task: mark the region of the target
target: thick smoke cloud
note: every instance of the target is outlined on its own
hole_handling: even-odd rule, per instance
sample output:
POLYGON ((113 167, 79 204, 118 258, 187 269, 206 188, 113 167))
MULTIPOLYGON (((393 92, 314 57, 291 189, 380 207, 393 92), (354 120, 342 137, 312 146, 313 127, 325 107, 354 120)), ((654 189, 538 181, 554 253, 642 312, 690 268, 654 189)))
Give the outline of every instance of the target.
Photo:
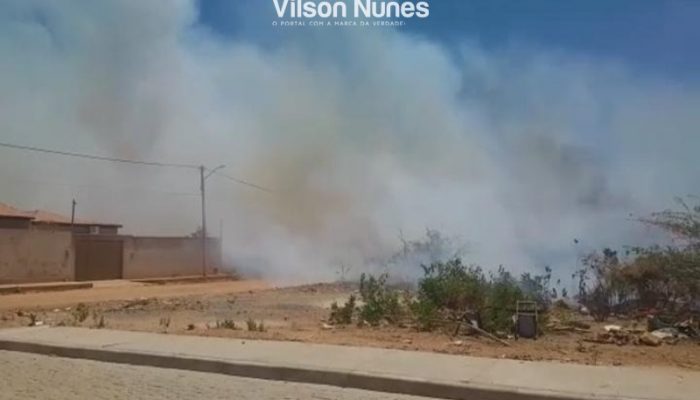
MULTIPOLYGON (((401 32, 374 29, 336 30, 328 35, 297 29, 272 46, 245 39, 221 39, 197 23, 196 3, 186 1, 169 2, 169 7, 146 1, 55 2, 10 0, 0 3, 0 135, 4 141, 118 156, 210 165, 227 164, 229 173, 271 188, 273 193, 256 191, 213 176, 209 182, 210 232, 218 234, 217 222, 223 219, 226 253, 241 269, 280 279, 331 279, 341 262, 357 271, 397 249, 399 232, 408 238, 420 237, 427 226, 468 243, 468 259, 491 268, 503 263, 517 271, 550 265, 566 277, 580 248, 634 244, 654 239, 654 234, 628 219, 630 213, 643 214, 669 206, 674 195, 685 195, 700 185, 697 160, 700 95, 697 84, 682 84, 639 73, 613 61, 525 47, 489 52, 468 41, 456 52, 430 40, 401 32), (577 251, 571 242, 576 237, 583 243, 577 251)), ((82 216, 123 222, 130 233, 186 235, 198 227, 197 172, 112 165, 2 150, 0 157, 1 201, 63 211, 75 196, 82 216)))

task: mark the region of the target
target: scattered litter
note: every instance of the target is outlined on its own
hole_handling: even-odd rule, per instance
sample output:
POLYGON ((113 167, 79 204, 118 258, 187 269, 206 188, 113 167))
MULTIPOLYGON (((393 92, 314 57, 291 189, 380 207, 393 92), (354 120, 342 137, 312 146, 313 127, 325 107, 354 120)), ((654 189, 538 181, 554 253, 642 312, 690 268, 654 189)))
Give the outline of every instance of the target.
POLYGON ((700 337, 700 327, 697 321, 691 318, 684 321, 677 323, 675 326, 679 331, 681 335, 686 335, 684 336, 696 338, 700 337))
POLYGON ((670 328, 664 328, 658 329, 650 333, 652 335, 658 338, 663 340, 665 339, 674 338, 678 337, 680 333, 677 329, 668 327, 670 328))
POLYGON ((593 336, 585 339, 583 341, 604 344, 608 344, 625 345, 635 341, 634 336, 630 334, 630 332, 621 329, 617 330, 612 329, 604 332, 595 332, 593 336))
MULTIPOLYGON (((683 333, 677 328, 668 326, 651 331, 645 331, 635 328, 624 328, 618 325, 606 325, 603 332, 595 332, 593 336, 583 340, 589 342, 605 344, 615 344, 619 345, 638 344, 655 347, 664 343, 669 344, 675 344, 680 340, 687 339, 690 337, 683 333)), ((657 326, 655 323, 648 326, 657 326)))
POLYGON ((324 330, 333 330, 334 328, 335 327, 326 323, 322 323, 321 328, 324 330))
POLYGON ((642 344, 649 346, 658 346, 662 344, 662 339, 648 332, 646 332, 639 337, 639 342, 642 344))
POLYGON ((503 340, 498 338, 492 334, 474 325, 470 325, 470 328, 474 330, 482 335, 487 337, 492 340, 493 340, 505 346, 509 346, 511 345, 507 342, 503 340))
POLYGON ((207 330, 208 329, 215 329, 218 327, 218 323, 216 322, 207 322, 205 323, 201 324, 196 324, 197 327, 201 329, 207 330))

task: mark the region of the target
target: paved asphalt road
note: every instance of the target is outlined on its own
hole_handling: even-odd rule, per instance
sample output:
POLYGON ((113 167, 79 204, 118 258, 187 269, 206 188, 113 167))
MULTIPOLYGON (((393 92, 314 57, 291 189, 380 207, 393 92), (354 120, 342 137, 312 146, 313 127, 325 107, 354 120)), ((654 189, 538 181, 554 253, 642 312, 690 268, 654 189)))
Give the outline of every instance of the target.
POLYGON ((72 399, 117 400, 121 399, 164 400, 228 399, 247 400, 297 399, 352 400, 421 400, 426 398, 379 393, 317 385, 289 383, 233 377, 222 375, 106 363, 86 360, 69 359, 15 352, 0 351, 0 400, 25 400, 46 399, 65 400, 72 399))

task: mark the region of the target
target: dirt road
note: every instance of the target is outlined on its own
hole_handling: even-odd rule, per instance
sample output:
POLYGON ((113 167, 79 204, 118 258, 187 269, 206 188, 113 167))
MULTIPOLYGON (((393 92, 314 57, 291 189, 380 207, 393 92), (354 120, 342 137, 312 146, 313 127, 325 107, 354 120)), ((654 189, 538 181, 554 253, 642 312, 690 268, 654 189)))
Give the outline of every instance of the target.
POLYGON ((6 295, 0 296, 0 310, 19 309, 61 307, 73 305, 79 303, 89 303, 142 298, 162 298, 198 295, 218 295, 264 289, 269 287, 264 281, 245 280, 243 281, 228 281, 180 284, 157 285, 126 281, 111 281, 97 282, 93 288, 58 292, 48 292, 6 295))

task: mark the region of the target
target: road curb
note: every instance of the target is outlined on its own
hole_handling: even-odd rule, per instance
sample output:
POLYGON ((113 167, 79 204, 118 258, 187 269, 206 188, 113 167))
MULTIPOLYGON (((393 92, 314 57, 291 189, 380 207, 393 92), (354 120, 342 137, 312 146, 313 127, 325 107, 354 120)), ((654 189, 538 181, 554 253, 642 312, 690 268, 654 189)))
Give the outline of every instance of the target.
POLYGON ((67 283, 31 284, 6 285, 0 286, 0 295, 4 295, 28 293, 50 292, 63 291, 94 288, 93 282, 65 282, 67 283))
POLYGON ((197 358, 175 355, 154 354, 104 348, 82 348, 49 344, 24 342, 11 340, 0 340, 0 350, 4 350, 123 364, 222 374, 232 376, 260 379, 324 385, 399 394, 460 400, 544 400, 621 400, 625 397, 604 397, 591 395, 583 396, 557 392, 522 390, 515 388, 495 385, 487 387, 467 383, 459 384, 426 381, 410 378, 391 376, 381 376, 335 370, 308 369, 299 367, 271 365, 250 362, 197 358))
POLYGON ((152 285, 184 284, 207 283, 214 282, 233 281, 240 280, 234 276, 230 275, 218 274, 220 275, 200 276, 167 277, 165 278, 148 278, 130 279, 131 282, 134 282, 152 285))

